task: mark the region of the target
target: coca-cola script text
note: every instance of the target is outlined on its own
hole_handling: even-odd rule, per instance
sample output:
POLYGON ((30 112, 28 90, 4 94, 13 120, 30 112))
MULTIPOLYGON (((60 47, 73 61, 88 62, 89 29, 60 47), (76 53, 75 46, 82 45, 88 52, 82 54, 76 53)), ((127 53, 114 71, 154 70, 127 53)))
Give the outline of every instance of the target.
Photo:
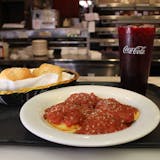
POLYGON ((123 49, 123 53, 126 54, 137 54, 141 55, 145 54, 145 51, 146 47, 144 46, 130 47, 126 45, 123 49))

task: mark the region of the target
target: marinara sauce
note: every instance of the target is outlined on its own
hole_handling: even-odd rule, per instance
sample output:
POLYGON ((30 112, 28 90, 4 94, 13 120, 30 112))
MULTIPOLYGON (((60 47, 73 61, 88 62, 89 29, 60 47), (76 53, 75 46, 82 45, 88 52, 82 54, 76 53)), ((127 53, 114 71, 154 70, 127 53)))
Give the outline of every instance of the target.
POLYGON ((44 117, 47 121, 49 123, 54 125, 54 124, 58 125, 63 123, 68 127, 75 126, 73 125, 78 125, 79 127, 80 128, 75 131, 75 133, 80 134, 102 134, 115 132, 124 129, 128 127, 135 121, 135 117, 134 116, 138 111, 136 108, 128 105, 122 104, 113 98, 103 99, 97 96, 93 93, 87 94, 89 93, 77 93, 73 94, 69 97, 63 102, 50 107, 45 110, 44 117))

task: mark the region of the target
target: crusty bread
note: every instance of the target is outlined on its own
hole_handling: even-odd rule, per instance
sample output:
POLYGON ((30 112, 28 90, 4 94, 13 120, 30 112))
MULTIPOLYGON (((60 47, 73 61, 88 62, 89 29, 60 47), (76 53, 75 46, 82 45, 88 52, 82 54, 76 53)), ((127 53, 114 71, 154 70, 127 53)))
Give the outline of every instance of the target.
POLYGON ((1 71, 0 76, 1 80, 2 78, 4 79, 8 79, 13 81, 20 80, 28 78, 32 78, 33 76, 29 69, 24 67, 25 68, 17 67, 10 67, 12 68, 3 69, 5 70, 1 71))
POLYGON ((34 75, 32 76, 38 77, 36 76, 41 76, 42 74, 51 73, 55 73, 59 75, 59 81, 61 79, 62 73, 62 68, 60 66, 44 63, 40 65, 41 66, 33 70, 32 74, 34 75))
POLYGON ((29 78, 37 77, 47 73, 54 73, 58 75, 58 81, 60 81, 62 77, 62 68, 60 66, 44 63, 40 65, 41 66, 32 70, 29 69, 24 67, 23 68, 21 67, 15 67, 7 68, 1 71, 0 75, 0 79, 8 79, 13 81, 26 79, 29 78))

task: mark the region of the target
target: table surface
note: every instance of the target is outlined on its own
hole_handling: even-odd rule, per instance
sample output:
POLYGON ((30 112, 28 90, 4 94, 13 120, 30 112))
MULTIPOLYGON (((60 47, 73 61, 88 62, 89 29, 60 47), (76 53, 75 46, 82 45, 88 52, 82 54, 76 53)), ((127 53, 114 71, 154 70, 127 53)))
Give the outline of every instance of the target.
MULTIPOLYGON (((83 76, 79 77, 78 81, 91 81, 95 82, 93 81, 97 82, 95 81, 106 82, 104 81, 111 82, 120 82, 120 77, 115 77, 117 76, 113 77, 111 77, 107 76, 109 77, 101 76, 102 77, 95 76, 91 77, 87 76, 83 76)), ((148 83, 154 84, 160 87, 160 77, 150 77, 149 76, 148 83)))
MULTIPOLYGON (((131 160, 137 160, 139 159, 144 160, 148 160, 152 159, 155 160, 159 160, 160 154, 160 148, 127 148, 76 148, 66 148, 46 147, 32 146, 28 146, 4 145, 0 145, 0 159, 8 160, 12 159, 19 160, 26 160, 30 159, 31 160, 36 158, 39 160, 48 160, 52 159, 59 160, 70 160, 74 159, 79 160, 83 159, 92 160, 107 160, 105 159, 119 160, 121 159, 126 160, 130 159, 131 160)), ((117 82, 119 81, 119 77, 81 77, 77 80, 80 81, 102 81, 117 82)), ((160 77, 149 77, 149 83, 152 83, 158 85, 156 86, 160 86, 160 77)))

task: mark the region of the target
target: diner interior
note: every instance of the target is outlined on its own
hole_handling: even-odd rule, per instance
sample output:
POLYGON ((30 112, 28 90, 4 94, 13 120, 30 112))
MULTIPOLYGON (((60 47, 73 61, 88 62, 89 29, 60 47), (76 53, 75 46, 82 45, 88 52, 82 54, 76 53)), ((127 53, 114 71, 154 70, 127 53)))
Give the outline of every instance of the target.
MULTIPOLYGON (((18 159, 43 159, 47 160, 51 159, 64 160, 75 159, 102 160, 106 159, 119 160, 136 160, 140 159, 151 160, 159 160, 160 154, 160 114, 159 110, 160 106, 160 0, 0 0, 0 125, 1 129, 0 134, 0 154, 3 160, 18 159), (97 100, 93 110, 88 109, 84 119, 88 120, 90 131, 74 131, 78 128, 76 124, 65 128, 63 119, 62 126, 58 126, 59 121, 53 120, 55 124, 50 123, 51 116, 46 124, 46 120, 50 114, 47 108, 53 106, 51 100, 55 107, 59 106, 59 101, 65 103, 64 108, 73 104, 67 98, 71 93, 80 93, 79 99, 84 106, 97 100), (135 107, 137 112, 132 115, 135 119, 131 122, 127 123, 121 122, 122 131, 116 128, 113 134, 109 129, 105 132, 98 133, 99 120, 89 120, 90 115, 98 114, 96 108, 100 100, 104 102, 98 107, 103 107, 104 103, 110 103, 124 107, 128 106, 135 107), (129 46, 126 54, 123 47, 123 52, 127 58, 122 59, 120 33, 119 27, 131 27, 127 34, 137 27, 144 28, 154 27, 154 36, 152 44, 152 36, 148 37, 149 31, 144 33, 142 39, 139 38, 138 51, 137 53, 134 45, 129 46), (149 46, 151 42, 150 58, 144 59, 142 68, 139 63, 143 61, 139 54, 143 54, 143 50, 147 50, 142 43, 146 41, 149 46), (130 82, 125 79, 123 85, 122 68, 131 75, 130 82), (128 60, 133 51, 134 56, 139 56, 138 61, 128 60), (144 70, 142 76, 138 73, 135 77, 133 73, 135 68, 140 71, 144 70), (119 101, 109 102, 110 98, 116 99, 119 101), (94 123, 98 124, 96 128, 90 126, 94 123), (63 130, 68 130, 75 133, 67 133, 63 130), (46 112, 42 117, 42 111, 46 112), (122 64, 122 60, 127 61, 122 64), (145 91, 140 91, 144 87, 145 91), (128 83, 131 86, 127 88, 128 83), (99 135, 90 135, 91 133, 99 135), (24 69, 20 73, 20 69, 24 69)), ((75 113, 73 108, 80 102, 76 102, 65 114, 73 112, 72 116, 78 118, 80 114, 75 113)), ((127 43, 133 43, 138 36, 138 31, 132 40, 126 39, 127 43)), ((126 114, 126 110, 121 114, 126 114)))

